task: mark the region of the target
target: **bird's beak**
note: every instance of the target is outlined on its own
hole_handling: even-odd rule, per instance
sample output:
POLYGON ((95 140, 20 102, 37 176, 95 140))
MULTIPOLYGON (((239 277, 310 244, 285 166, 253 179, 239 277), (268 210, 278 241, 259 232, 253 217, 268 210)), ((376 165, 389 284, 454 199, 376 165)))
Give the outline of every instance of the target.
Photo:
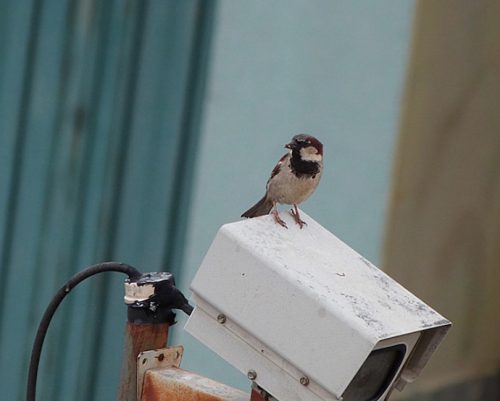
POLYGON ((285 148, 292 149, 292 143, 289 143, 284 146, 285 148))

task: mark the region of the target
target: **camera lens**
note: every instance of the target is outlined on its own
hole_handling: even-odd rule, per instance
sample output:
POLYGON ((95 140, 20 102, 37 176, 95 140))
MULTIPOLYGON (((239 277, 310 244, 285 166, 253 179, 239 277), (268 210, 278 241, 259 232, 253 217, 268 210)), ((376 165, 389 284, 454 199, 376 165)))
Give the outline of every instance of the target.
POLYGON ((406 346, 402 344, 397 345, 373 351, 368 357, 355 376, 343 394, 343 401, 377 401, 390 384, 399 368, 406 352, 406 346))

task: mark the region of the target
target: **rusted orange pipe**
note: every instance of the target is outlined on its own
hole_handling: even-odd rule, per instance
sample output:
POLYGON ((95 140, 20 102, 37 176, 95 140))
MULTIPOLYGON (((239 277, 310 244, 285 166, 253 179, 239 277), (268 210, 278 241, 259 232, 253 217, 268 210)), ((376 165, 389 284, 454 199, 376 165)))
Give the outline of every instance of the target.
POLYGON ((165 347, 167 343, 169 323, 139 324, 127 322, 125 329, 125 341, 123 357, 122 374, 118 395, 118 401, 137 401, 137 357, 139 353, 143 351, 161 348, 165 347))
POLYGON ((144 379, 141 401, 227 401, 248 401, 250 397, 249 394, 224 384, 185 370, 174 367, 158 370, 154 369, 146 372, 144 379))
POLYGON ((251 397, 250 401, 266 401, 262 396, 260 392, 261 391, 255 390, 257 389, 252 389, 251 397))
POLYGON ((267 399, 262 396, 261 391, 258 390, 260 389, 255 388, 255 385, 252 389, 250 401, 267 401, 267 399))

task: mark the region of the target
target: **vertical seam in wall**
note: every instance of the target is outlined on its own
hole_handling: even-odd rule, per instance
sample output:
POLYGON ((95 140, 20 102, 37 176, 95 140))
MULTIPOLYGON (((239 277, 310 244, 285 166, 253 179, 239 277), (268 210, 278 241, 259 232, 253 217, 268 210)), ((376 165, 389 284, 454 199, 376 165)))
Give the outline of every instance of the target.
MULTIPOLYGON (((92 6, 94 11, 96 20, 93 27, 95 30, 94 34, 98 39, 92 37, 85 43, 85 55, 88 51, 90 41, 96 40, 96 56, 93 67, 90 84, 92 87, 89 95, 83 98, 82 103, 85 107, 86 117, 83 129, 86 139, 82 151, 80 165, 77 171, 78 194, 75 198, 76 205, 74 209, 75 217, 69 248, 68 262, 75 263, 80 260, 81 253, 80 244, 84 231, 85 217, 88 211, 86 194, 89 190, 90 174, 90 166, 95 155, 95 149, 96 133, 95 129, 97 114, 100 104, 99 92, 104 75, 105 61, 104 55, 109 45, 109 24, 104 18, 109 15, 105 10, 113 8, 109 0, 101 4, 103 10, 99 11, 98 1, 94 1, 92 6), (105 16, 98 16, 101 12, 105 16)), ((54 377, 51 386, 55 388, 53 400, 65 400, 68 395, 62 393, 63 387, 57 384, 59 378, 54 377)), ((61 318, 63 325, 71 323, 71 316, 74 312, 74 309, 65 313, 61 318)), ((63 336, 59 349, 68 350, 68 341, 67 336, 63 336)), ((56 359, 58 366, 64 366, 64 356, 61 352, 56 359)), ((79 98, 82 99, 82 91, 79 98)), ((76 16, 76 11, 72 17, 76 16)), ((74 26, 73 22, 69 25, 74 26)))
MULTIPOLYGON (((5 21, 9 18, 9 6, 4 5, 2 12, 0 14, 0 54, 5 56, 6 41, 7 43, 8 37, 6 27, 7 25, 5 21)), ((2 86, 2 82, 4 78, 4 61, 0 58, 0 91, 3 90, 2 86)))
MULTIPOLYGON (((137 23, 132 34, 133 42, 132 51, 129 58, 130 65, 128 81, 128 86, 126 92, 126 103, 124 107, 123 120, 121 127, 123 133, 121 137, 120 145, 113 182, 115 184, 113 198, 114 207, 112 210, 112 215, 109 222, 107 240, 104 250, 104 255, 106 260, 112 258, 114 253, 116 242, 116 230, 118 226, 122 202, 121 202, 125 170, 133 120, 133 114, 135 103, 135 96, 138 84, 138 80, 141 56, 143 47, 143 41, 147 11, 148 2, 142 1, 137 3, 138 7, 136 17, 137 23)), ((93 349, 90 351, 92 355, 101 355, 102 339, 105 324, 97 324, 94 328, 93 338, 97 340, 93 342, 93 349)), ((103 279, 98 283, 97 290, 97 297, 102 305, 106 305, 109 294, 108 289, 107 281, 103 279)), ((96 389, 98 369, 93 369, 87 382, 92 386, 88 391, 90 397, 87 399, 96 399, 96 389)), ((101 316, 97 317, 103 323, 106 319, 107 310, 103 307, 103 312, 101 316)))
POLYGON ((193 176, 197 158, 197 153, 200 136, 200 125, 205 94, 206 79, 208 74, 208 66, 215 15, 216 0, 203 0, 198 2, 196 13, 189 65, 187 84, 185 90, 186 94, 182 112, 179 147, 176 153, 176 162, 174 183, 170 206, 167 232, 163 263, 174 275, 179 275, 181 271, 182 257, 186 231, 186 227, 190 209, 190 202, 193 186, 193 176))
POLYGON ((37 52, 38 34, 41 18, 42 0, 35 0, 30 18, 30 28, 29 37, 26 49, 25 68, 23 74, 23 81, 16 132, 16 137, 14 147, 13 167, 11 172, 7 205, 5 212, 7 214, 4 239, 2 245, 2 258, 0 262, 0 312, 3 311, 5 300, 5 286, 8 281, 9 274, 14 272, 10 267, 12 247, 15 230, 17 207, 23 163, 25 147, 27 127, 31 102, 30 101, 37 52))
MULTIPOLYGON (((39 238, 36 251, 36 262, 38 266, 42 267, 43 249, 47 236, 43 234, 47 225, 48 215, 47 211, 51 197, 51 192, 55 190, 56 182, 54 177, 55 173, 56 156, 60 139, 61 123, 61 119, 66 98, 65 80, 67 79, 69 68, 69 59, 67 55, 72 35, 72 29, 74 16, 75 0, 73 0, 68 8, 68 15, 65 30, 64 49, 62 58, 61 73, 61 79, 59 83, 57 103, 57 111, 53 126, 52 139, 50 145, 47 181, 44 187, 43 212, 41 223, 39 230, 39 238)), ((26 344, 25 351, 25 356, 23 364, 23 372, 27 372, 31 349, 30 349, 32 338, 28 337, 24 339, 26 344)), ((30 328, 34 333, 37 325, 38 325, 37 316, 38 311, 35 307, 30 310, 29 321, 31 325, 30 328)), ((40 268, 34 270, 34 274, 31 278, 35 283, 40 282, 41 276, 46 273, 40 268)), ((32 292, 29 297, 29 304, 34 305, 38 300, 39 294, 32 292)), ((22 389, 24 389, 25 384, 22 380, 20 383, 22 389)), ((45 266, 49 269, 55 268, 55 266, 45 266)), ((47 348, 48 342, 47 340, 44 347, 47 348)))
POLYGON ((97 9, 99 0, 94 3, 96 17, 101 19, 95 23, 98 37, 104 40, 97 40, 96 61, 96 65, 92 77, 92 88, 89 96, 90 98, 87 104, 89 108, 86 121, 86 135, 89 136, 82 158, 80 171, 78 180, 81 184, 78 189, 79 196, 76 197, 77 205, 76 210, 77 215, 71 243, 71 260, 78 260, 81 251, 80 246, 81 239, 84 231, 83 229, 87 210, 85 202, 85 193, 89 191, 90 171, 84 166, 91 166, 95 156, 95 151, 97 116, 101 103, 100 91, 104 76, 104 72, 106 64, 105 56, 109 47, 109 22, 103 17, 98 17, 99 12, 108 17, 109 13, 105 9, 113 10, 109 0, 101 4, 104 9, 100 11, 97 9))

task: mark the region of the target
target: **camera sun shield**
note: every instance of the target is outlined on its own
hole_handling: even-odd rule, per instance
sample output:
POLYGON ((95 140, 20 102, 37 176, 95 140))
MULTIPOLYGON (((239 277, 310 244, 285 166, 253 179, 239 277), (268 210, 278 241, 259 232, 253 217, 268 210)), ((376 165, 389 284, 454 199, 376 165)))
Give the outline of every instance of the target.
POLYGON ((302 211, 308 225, 301 229, 287 216, 288 230, 276 225, 270 215, 224 225, 220 228, 191 285, 196 306, 185 329, 279 400, 296 401, 318 401, 322 400, 367 401, 383 400, 395 387, 400 390, 416 378, 450 327, 451 323, 348 246, 302 211))

